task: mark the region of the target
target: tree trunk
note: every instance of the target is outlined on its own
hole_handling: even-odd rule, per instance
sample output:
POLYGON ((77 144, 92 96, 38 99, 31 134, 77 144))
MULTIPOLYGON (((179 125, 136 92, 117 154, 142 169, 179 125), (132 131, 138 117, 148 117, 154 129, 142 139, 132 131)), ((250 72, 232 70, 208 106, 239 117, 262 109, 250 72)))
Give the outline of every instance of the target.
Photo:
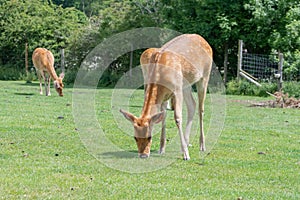
POLYGON ((25 46, 25 68, 26 74, 27 76, 29 72, 28 67, 28 44, 26 41, 25 46))
POLYGON ((132 76, 132 72, 133 58, 133 45, 131 44, 130 60, 129 73, 130 79, 132 76))
POLYGON ((85 4, 84 0, 82 0, 82 9, 83 13, 87 14, 85 12, 85 4))

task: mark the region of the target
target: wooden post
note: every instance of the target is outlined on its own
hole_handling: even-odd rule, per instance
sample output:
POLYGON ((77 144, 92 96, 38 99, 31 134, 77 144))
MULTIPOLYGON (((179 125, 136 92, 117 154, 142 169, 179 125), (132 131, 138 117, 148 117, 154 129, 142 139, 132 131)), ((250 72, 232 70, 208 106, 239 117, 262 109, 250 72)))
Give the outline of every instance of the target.
POLYGON ((64 74, 65 71, 65 61, 64 48, 61 48, 60 52, 61 54, 61 69, 64 74))
POLYGON ((228 62, 228 42, 225 43, 224 52, 224 64, 223 62, 224 70, 224 75, 223 77, 225 85, 226 85, 227 81, 228 62))
POLYGON ((278 73, 280 76, 278 80, 278 91, 282 91, 283 75, 283 62, 284 60, 282 52, 281 54, 280 52, 278 56, 279 56, 278 71, 278 73))
POLYGON ((28 44, 26 41, 25 46, 25 68, 26 74, 27 76, 29 72, 28 67, 28 44))
POLYGON ((240 78, 240 71, 242 67, 242 59, 243 45, 243 41, 241 40, 239 40, 238 45, 238 57, 237 72, 237 79, 239 82, 240 78))

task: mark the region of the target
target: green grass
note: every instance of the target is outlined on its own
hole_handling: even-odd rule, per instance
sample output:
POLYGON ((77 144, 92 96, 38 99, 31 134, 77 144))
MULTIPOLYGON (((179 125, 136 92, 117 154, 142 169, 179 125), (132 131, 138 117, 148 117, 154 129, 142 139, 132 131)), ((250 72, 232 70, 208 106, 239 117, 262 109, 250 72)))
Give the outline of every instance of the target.
MULTIPOLYGON (((192 141, 193 145, 190 149, 191 161, 183 161, 179 152, 174 162, 162 169, 147 173, 130 173, 112 169, 89 153, 88 149, 81 140, 80 131, 74 121, 72 110, 73 106, 72 93, 74 88, 66 88, 64 98, 59 97, 52 88, 52 97, 39 96, 38 83, 26 84, 24 82, 0 81, 0 199, 215 199, 236 199, 240 196, 244 199, 300 199, 300 111, 291 109, 257 108, 249 107, 249 101, 262 101, 268 98, 264 98, 241 96, 227 96, 226 119, 224 129, 217 143, 204 161, 199 157, 198 134, 192 141)), ((127 151, 137 152, 133 138, 125 134, 117 127, 111 112, 111 96, 112 89, 98 89, 96 93, 96 115, 108 139, 127 151)), ((143 90, 134 93, 131 102, 131 111, 137 114, 141 108, 143 90)), ((170 113, 167 122, 168 137, 172 138, 177 133, 170 113)), ((159 146, 158 134, 154 136, 153 146, 153 157, 159 146)), ((208 100, 206 118, 206 131, 209 120, 210 112, 208 100)), ((168 159, 162 156, 156 159, 168 159)), ((132 159, 119 157, 118 159, 132 159)))

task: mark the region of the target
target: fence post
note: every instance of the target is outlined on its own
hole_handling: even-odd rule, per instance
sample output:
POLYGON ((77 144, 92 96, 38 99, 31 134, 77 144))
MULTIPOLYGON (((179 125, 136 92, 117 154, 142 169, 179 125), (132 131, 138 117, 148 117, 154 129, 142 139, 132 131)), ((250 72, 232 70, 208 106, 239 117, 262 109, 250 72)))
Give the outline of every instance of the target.
POLYGON ((224 64, 223 62, 224 70, 224 77, 223 75, 225 86, 227 83, 227 78, 228 64, 228 42, 225 43, 224 56, 224 64))
POLYGON ((278 73, 280 76, 278 80, 278 91, 282 91, 283 75, 283 59, 284 61, 283 54, 281 53, 279 53, 279 58, 278 69, 278 73))
POLYGON ((243 45, 243 41, 241 40, 239 40, 238 45, 238 57, 237 72, 237 79, 239 82, 240 78, 240 72, 242 65, 242 57, 243 45))
POLYGON ((61 69, 64 74, 65 71, 65 61, 64 48, 61 48, 60 52, 61 54, 61 69))

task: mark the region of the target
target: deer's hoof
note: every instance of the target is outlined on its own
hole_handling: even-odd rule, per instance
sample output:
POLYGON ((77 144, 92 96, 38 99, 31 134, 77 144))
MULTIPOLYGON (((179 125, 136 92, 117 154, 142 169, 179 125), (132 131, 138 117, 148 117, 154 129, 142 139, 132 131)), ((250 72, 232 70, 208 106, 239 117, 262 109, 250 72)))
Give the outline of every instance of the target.
POLYGON ((202 145, 204 146, 200 145, 200 151, 204 152, 205 150, 206 152, 206 149, 204 145, 202 145))
POLYGON ((162 155, 163 153, 164 155, 165 151, 164 149, 160 149, 158 152, 158 154, 162 155))
POLYGON ((190 158, 189 153, 184 153, 183 161, 184 160, 190 160, 190 158))
POLYGON ((184 157, 183 160, 188 161, 186 160, 190 160, 190 157, 184 157))

